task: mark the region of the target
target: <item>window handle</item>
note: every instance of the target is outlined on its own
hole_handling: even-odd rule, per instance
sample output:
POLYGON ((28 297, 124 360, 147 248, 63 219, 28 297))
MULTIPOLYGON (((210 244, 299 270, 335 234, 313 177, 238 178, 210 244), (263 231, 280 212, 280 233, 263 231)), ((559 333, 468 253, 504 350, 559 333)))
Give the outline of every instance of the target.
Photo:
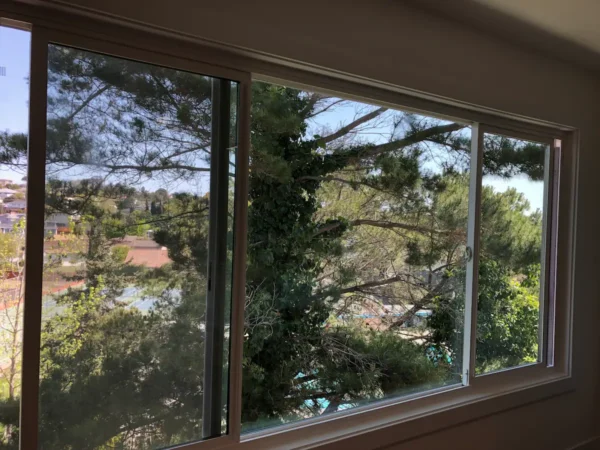
POLYGON ((469 246, 468 245, 465 249, 464 256, 465 262, 471 262, 473 258, 473 251, 471 247, 469 246))

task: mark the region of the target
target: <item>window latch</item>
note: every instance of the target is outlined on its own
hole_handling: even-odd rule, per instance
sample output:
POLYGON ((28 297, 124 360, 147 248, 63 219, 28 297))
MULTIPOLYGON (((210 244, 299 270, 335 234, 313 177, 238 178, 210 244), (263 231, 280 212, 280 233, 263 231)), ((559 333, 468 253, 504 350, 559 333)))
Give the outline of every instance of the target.
POLYGON ((473 258, 473 251, 471 247, 469 246, 468 245, 465 249, 464 256, 465 262, 471 262, 471 261, 473 258))

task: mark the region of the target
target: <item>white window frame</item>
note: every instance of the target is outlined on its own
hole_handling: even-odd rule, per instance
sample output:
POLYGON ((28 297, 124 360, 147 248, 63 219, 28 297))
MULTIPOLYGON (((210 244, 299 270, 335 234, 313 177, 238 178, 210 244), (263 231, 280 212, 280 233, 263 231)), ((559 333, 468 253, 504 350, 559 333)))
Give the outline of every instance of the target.
MULTIPOLYGON (((549 279, 550 291, 554 291, 553 361, 543 355, 539 363, 473 377, 476 316, 472 304, 477 290, 475 277, 478 251, 474 253, 469 282, 471 291, 466 310, 471 332, 465 344, 468 349, 463 384, 385 400, 360 407, 248 434, 241 434, 241 370, 243 335, 247 202, 236 202, 236 210, 232 332, 230 370, 229 433, 221 437, 176 447, 187 450, 234 449, 309 448, 353 437, 352 447, 366 449, 387 445, 507 409, 567 392, 574 388, 571 359, 575 193, 575 178, 578 147, 578 131, 574 128, 466 104, 338 72, 251 52, 169 34, 161 30, 146 31, 141 25, 130 23, 126 26, 38 6, 10 3, 0 6, 0 24, 15 26, 19 21, 31 24, 32 33, 29 147, 29 175, 27 245, 30 249, 43 247, 43 220, 35 220, 43 210, 45 161, 47 49, 49 42, 233 80, 240 82, 239 158, 237 164, 236 195, 247 196, 250 125, 250 83, 253 78, 332 94, 347 98, 471 124, 474 134, 472 159, 479 160, 483 131, 553 144, 560 139, 561 150, 553 150, 555 179, 551 186, 560 209, 552 208, 553 227, 549 232, 555 245, 548 246, 548 258, 559 263, 549 279), (375 442, 372 433, 385 428, 390 432, 378 433, 375 442)), ((21 449, 38 448, 37 435, 42 262, 41 252, 30 251, 26 263, 26 295, 21 410, 21 449)), ((479 162, 476 170, 472 170, 473 205, 477 206, 482 169, 479 162)), ((476 207, 470 213, 469 229, 478 230, 476 207)), ((474 231, 468 244, 476 250, 478 231, 474 231)))

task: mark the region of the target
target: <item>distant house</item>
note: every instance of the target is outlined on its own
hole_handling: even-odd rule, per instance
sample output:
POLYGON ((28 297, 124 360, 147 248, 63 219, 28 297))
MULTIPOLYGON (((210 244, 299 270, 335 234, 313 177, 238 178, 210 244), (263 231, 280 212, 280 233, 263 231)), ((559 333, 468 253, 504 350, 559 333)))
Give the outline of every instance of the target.
POLYGON ((49 225, 49 229, 55 229, 55 234, 58 233, 63 234, 67 233, 71 233, 70 223, 79 219, 79 215, 71 215, 64 213, 55 213, 48 217, 46 224, 52 224, 54 225, 49 225))
POLYGON ((25 217, 25 214, 11 213, 9 214, 0 214, 0 233, 9 233, 13 231, 15 224, 25 217))
POLYGON ((4 203, 4 208, 6 211, 13 212, 22 212, 26 210, 27 204, 26 200, 22 200, 18 199, 8 203, 4 203))
POLYGON ((130 264, 152 268, 157 268, 162 266, 171 262, 166 248, 147 238, 132 236, 126 236, 126 237, 115 242, 116 245, 124 245, 130 248, 129 249, 126 259, 130 264))
POLYGON ((2 233, 3 234, 12 232, 13 228, 13 223, 6 221, 1 218, 0 219, 0 233, 2 233))
POLYGON ((56 222, 57 226, 60 227, 68 227, 69 225, 71 215, 70 217, 68 214, 62 213, 56 213, 51 215, 48 219, 48 221, 52 222, 56 222))
POLYGON ((12 196, 17 193, 17 191, 10 189, 4 188, 0 188, 0 199, 5 199, 8 197, 12 196))
POLYGON ((9 184, 13 184, 14 182, 12 180, 6 179, 0 179, 0 186, 4 187, 5 186, 9 184))
POLYGON ((46 236, 55 236, 58 232, 59 230, 57 224, 54 222, 50 222, 46 221, 44 224, 44 232, 46 236))

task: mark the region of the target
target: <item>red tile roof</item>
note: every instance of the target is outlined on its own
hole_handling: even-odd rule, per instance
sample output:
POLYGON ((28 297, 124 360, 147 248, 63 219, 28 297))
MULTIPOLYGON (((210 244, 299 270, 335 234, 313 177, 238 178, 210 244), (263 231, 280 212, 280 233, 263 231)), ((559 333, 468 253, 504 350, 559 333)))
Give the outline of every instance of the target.
POLYGON ((130 248, 126 258, 126 261, 133 265, 139 265, 152 268, 157 268, 171 262, 170 257, 169 259, 167 249, 158 247, 160 248, 130 248))

